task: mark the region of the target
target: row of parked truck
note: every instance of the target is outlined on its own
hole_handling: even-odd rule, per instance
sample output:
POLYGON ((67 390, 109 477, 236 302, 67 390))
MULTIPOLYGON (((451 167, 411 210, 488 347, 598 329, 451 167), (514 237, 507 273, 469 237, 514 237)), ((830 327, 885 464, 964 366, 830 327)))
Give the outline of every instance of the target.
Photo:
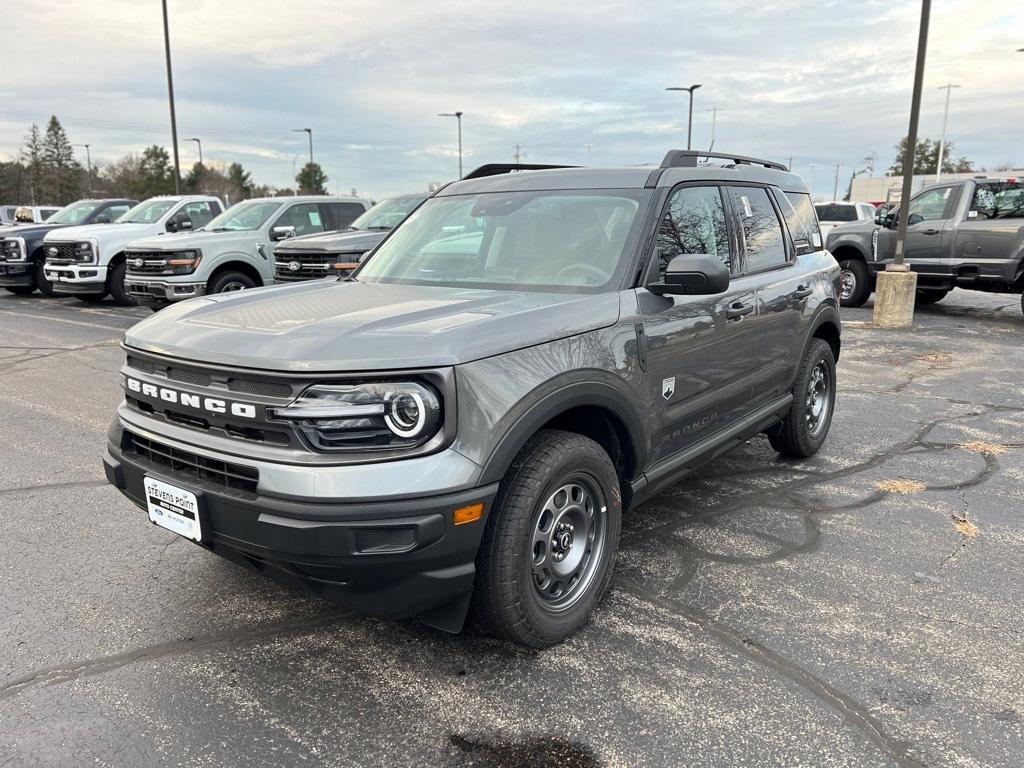
POLYGON ((199 195, 154 197, 142 202, 128 199, 80 200, 51 215, 45 222, 19 224, 0 228, 0 286, 16 294, 71 295, 91 303, 109 296, 119 305, 147 304, 155 309, 187 298, 266 285, 347 274, 387 233, 424 200, 427 194, 409 194, 386 199, 376 205, 357 197, 303 196, 250 199, 226 209, 217 197, 199 195))

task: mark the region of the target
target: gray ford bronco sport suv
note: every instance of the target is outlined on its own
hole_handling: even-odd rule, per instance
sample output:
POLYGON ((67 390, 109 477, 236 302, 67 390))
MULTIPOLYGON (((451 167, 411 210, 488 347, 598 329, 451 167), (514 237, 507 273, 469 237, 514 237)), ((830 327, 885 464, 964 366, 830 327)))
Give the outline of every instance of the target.
POLYGON ((111 428, 104 458, 106 477, 156 523, 238 563, 367 614, 396 618, 417 615, 427 624, 457 632, 470 612, 493 635, 534 647, 550 647, 583 625, 610 583, 623 513, 725 451, 763 432, 781 455, 806 458, 821 448, 833 417, 840 338, 837 263, 813 243, 817 225, 805 182, 776 163, 733 155, 671 151, 659 167, 521 169, 488 165, 436 192, 393 231, 349 277, 192 299, 139 323, 125 334, 124 398, 111 428))

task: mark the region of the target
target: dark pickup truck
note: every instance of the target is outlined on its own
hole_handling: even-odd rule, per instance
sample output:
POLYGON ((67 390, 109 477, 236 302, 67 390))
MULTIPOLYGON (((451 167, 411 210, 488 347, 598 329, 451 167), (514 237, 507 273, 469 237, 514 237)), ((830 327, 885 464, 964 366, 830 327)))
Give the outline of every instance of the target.
MULTIPOLYGON (((1024 179, 976 177, 972 179, 945 182, 928 187, 910 199, 904 261, 918 274, 917 303, 935 303, 955 287, 989 292, 1021 294, 1024 287, 1024 179)), ((896 212, 880 211, 874 222, 859 222, 834 228, 828 235, 826 246, 840 264, 842 271, 841 304, 848 307, 862 305, 874 290, 874 276, 893 261, 896 236, 896 212)))
POLYGON ((6 232, 0 238, 0 286, 14 294, 31 294, 37 289, 48 298, 56 295, 50 282, 43 273, 45 259, 43 243, 46 234, 56 229, 78 225, 108 223, 115 221, 138 202, 130 199, 105 199, 99 200, 85 199, 69 205, 50 216, 44 223, 21 225, 6 232))

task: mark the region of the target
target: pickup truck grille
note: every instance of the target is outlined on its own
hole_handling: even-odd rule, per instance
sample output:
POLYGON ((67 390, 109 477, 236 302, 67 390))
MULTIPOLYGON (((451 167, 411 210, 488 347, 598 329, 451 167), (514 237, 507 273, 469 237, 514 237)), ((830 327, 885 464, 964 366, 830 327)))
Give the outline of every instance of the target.
POLYGON ((46 260, 55 263, 72 263, 87 262, 92 260, 92 251, 88 251, 85 255, 80 254, 76 248, 76 243, 49 243, 45 245, 44 252, 46 260))
POLYGON ((135 275, 152 274, 173 274, 173 270, 167 264, 169 259, 187 258, 183 253, 160 251, 154 252, 126 251, 126 257, 127 273, 135 275))
POLYGON ((229 462, 208 458, 192 452, 173 447, 126 430, 123 439, 122 449, 126 454, 135 456, 147 462, 168 469, 170 474, 215 484, 226 488, 256 493, 258 485, 259 473, 257 469, 229 462))
POLYGON ((357 265, 360 254, 350 253, 339 254, 319 251, 305 252, 289 252, 279 254, 275 262, 275 282, 299 281, 334 276, 342 276, 347 274, 357 265), (333 266, 339 263, 352 264, 348 269, 337 269, 333 266))

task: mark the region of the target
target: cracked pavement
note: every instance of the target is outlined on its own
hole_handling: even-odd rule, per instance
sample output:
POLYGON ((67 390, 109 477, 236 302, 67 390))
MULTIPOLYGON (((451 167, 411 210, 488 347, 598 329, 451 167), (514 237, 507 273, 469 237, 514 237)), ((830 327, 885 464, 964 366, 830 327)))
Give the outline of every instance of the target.
POLYGON ((919 309, 912 332, 870 329, 870 307, 845 311, 839 397, 829 439, 819 456, 798 463, 779 460, 762 437, 751 441, 626 516, 613 588, 586 629, 554 650, 526 652, 470 631, 455 637, 419 625, 362 619, 249 573, 149 524, 144 515, 104 482, 100 459, 106 428, 119 399, 120 333, 149 311, 0 294, 0 398, 5 414, 0 420, 0 764, 21 766, 134 765, 568 766, 779 765, 1013 766, 1024 752, 1023 547, 1024 543, 1024 322, 1016 298, 955 291, 940 304, 919 309))

